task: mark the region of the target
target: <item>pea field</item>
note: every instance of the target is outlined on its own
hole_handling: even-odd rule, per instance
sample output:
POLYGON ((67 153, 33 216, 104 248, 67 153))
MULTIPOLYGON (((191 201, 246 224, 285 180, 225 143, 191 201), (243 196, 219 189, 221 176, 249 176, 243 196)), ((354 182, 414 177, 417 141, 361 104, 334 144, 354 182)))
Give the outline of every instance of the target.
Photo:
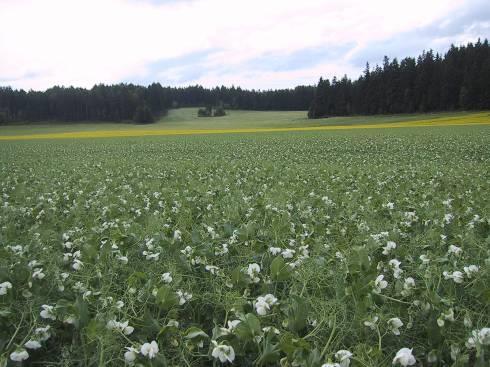
POLYGON ((490 125, 252 133, 11 141, 0 141, 0 366, 217 366, 224 365, 251 366, 365 367, 390 366, 489 366, 490 353, 490 125))

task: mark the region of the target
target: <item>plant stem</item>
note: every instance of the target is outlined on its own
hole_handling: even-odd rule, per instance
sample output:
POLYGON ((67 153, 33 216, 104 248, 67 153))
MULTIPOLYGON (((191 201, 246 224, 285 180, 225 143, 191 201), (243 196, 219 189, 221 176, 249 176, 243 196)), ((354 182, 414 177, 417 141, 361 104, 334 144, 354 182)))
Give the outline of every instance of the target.
POLYGON ((334 322, 331 333, 330 334, 329 338, 321 353, 321 358, 323 358, 331 341, 333 338, 334 333, 336 329, 336 316, 334 313, 334 322))
POLYGON ((5 349, 6 350, 8 350, 12 343, 19 331, 23 321, 24 317, 24 313, 22 313, 20 322, 19 323, 15 331, 5 349))

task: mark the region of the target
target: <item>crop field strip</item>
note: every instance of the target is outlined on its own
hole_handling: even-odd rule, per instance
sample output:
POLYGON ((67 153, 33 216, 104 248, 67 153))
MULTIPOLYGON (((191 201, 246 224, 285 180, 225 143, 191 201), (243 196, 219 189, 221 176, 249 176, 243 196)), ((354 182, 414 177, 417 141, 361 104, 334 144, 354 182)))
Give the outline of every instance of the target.
POLYGON ((379 129, 427 127, 461 126, 490 125, 490 113, 474 113, 467 116, 459 116, 439 118, 415 120, 400 122, 388 122, 368 124, 338 125, 314 126, 290 127, 258 128, 237 128, 215 129, 135 129, 119 130, 79 131, 44 133, 25 134, 11 135, 0 135, 0 140, 24 140, 47 139, 91 138, 130 137, 155 136, 190 135, 217 134, 250 133, 296 132, 345 130, 364 129, 379 129))
POLYGON ((0 144, 0 324, 0 340, 11 341, 7 353, 26 347, 31 360, 64 365, 121 365, 133 359, 147 366, 148 350, 156 351, 152 365, 180 366, 184 360, 193 366, 208 366, 218 357, 234 359, 234 365, 298 365, 321 366, 326 360, 346 366, 391 366, 401 350, 410 350, 418 361, 437 360, 440 365, 468 366, 490 342, 489 202, 490 129, 484 115, 475 126, 443 126, 439 128, 381 129, 322 131, 308 130, 290 134, 230 134, 226 135, 148 136, 135 139, 94 139, 5 141, 0 144))

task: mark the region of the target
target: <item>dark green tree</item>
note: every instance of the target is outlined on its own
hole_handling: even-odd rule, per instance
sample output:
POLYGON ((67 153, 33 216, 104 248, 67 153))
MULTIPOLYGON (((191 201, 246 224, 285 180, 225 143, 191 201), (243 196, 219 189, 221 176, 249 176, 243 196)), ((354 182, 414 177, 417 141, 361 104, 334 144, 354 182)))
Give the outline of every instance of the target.
POLYGON ((133 119, 134 122, 142 124, 155 122, 154 121, 154 117, 148 105, 144 104, 142 104, 136 108, 133 119))

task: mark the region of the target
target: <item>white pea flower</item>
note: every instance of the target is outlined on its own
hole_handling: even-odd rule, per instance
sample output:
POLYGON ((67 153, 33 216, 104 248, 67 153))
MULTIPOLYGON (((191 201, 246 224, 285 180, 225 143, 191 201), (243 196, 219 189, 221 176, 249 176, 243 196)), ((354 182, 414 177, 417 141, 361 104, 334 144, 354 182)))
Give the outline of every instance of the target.
POLYGON ((415 281, 412 277, 408 277, 404 279, 403 290, 402 289, 401 293, 403 296, 407 296, 410 295, 413 289, 414 287, 415 289, 415 281))
POLYGON ((228 244, 226 243, 224 243, 221 245, 221 249, 220 247, 216 247, 215 250, 215 255, 218 256, 223 256, 229 253, 228 244))
POLYGON ((269 247, 268 251, 274 256, 275 256, 281 252, 282 250, 281 248, 277 247, 269 247))
POLYGON ((462 253, 462 249, 461 248, 454 245, 450 245, 448 251, 448 255, 455 254, 453 255, 458 256, 462 253))
POLYGON ((242 320, 230 320, 226 323, 228 324, 228 329, 229 331, 233 331, 238 325, 241 321, 242 320))
POLYGON ((419 256, 419 258, 422 262, 423 265, 425 265, 429 264, 430 260, 430 258, 425 254, 423 254, 419 256))
POLYGON ((12 284, 10 282, 6 281, 7 282, 0 283, 0 295, 6 295, 8 291, 8 289, 12 289, 12 284))
POLYGON ((146 260, 151 260, 158 261, 159 259, 160 253, 156 252, 157 253, 153 253, 148 251, 143 251, 143 253, 142 253, 146 258, 146 260))
POLYGON ((129 321, 121 322, 119 322, 115 320, 109 320, 107 323, 106 328, 110 330, 122 332, 125 335, 129 335, 133 333, 135 327, 129 326, 129 321))
POLYGON ((385 247, 383 247, 383 251, 382 253, 383 255, 387 255, 389 254, 391 250, 395 249, 397 245, 396 244, 396 243, 392 241, 388 241, 385 247))
POLYGON ((450 208, 451 206, 451 202, 455 199, 448 198, 447 200, 443 200, 442 203, 444 205, 450 208))
POLYGON ((473 349, 476 348, 477 342, 477 333, 478 332, 474 331, 472 332, 472 336, 468 338, 469 339, 465 342, 465 346, 469 349, 473 349))
POLYGON ((127 350, 124 354, 125 361, 129 364, 133 364, 133 363, 136 359, 139 352, 138 350, 132 347, 126 347, 126 351, 127 350))
POLYGON ((404 367, 414 365, 416 362, 416 360, 412 353, 412 349, 406 348, 401 348, 397 353, 392 363, 395 364, 399 364, 404 367))
POLYGON ((156 341, 152 341, 151 343, 145 343, 141 346, 140 351, 142 355, 149 358, 149 359, 153 359, 159 351, 158 345, 157 345, 156 341))
POLYGON ((24 345, 26 348, 35 350, 41 348, 41 344, 40 342, 36 340, 30 339, 24 345))
POLYGON ((339 251, 338 250, 335 254, 336 258, 338 258, 341 262, 345 261, 345 256, 339 251))
POLYGON ((452 277, 454 282, 458 283, 462 283, 463 281, 463 277, 464 277, 463 273, 459 271, 456 271, 452 273, 452 277))
POLYGON ((257 300, 257 301, 255 304, 256 311, 258 315, 266 315, 268 310, 270 309, 270 306, 265 302, 261 300, 257 300))
POLYGON ((446 214, 445 213, 444 220, 445 224, 449 224, 454 218, 454 215, 450 213, 446 214))
POLYGON ((134 329, 134 327, 128 325, 129 323, 129 321, 126 321, 121 324, 122 330, 122 331, 124 334, 125 335, 129 335, 133 333, 134 329))
POLYGON ((339 366, 342 367, 349 367, 350 363, 350 359, 351 359, 353 355, 350 351, 346 350, 340 350, 335 353, 335 357, 339 362, 339 366))
POLYGON ((324 364, 323 363, 321 367, 340 367, 342 366, 338 363, 332 363, 328 362, 324 364))
POLYGON ((478 332, 478 336, 481 344, 484 345, 490 345, 490 328, 483 328, 478 332))
POLYGON ((260 279, 258 276, 261 270, 259 265, 255 263, 253 263, 248 265, 247 273, 253 283, 257 283, 261 280, 260 279))
POLYGON ((40 316, 45 319, 57 320, 56 319, 56 317, 53 312, 54 310, 54 306, 48 305, 42 305, 42 311, 40 312, 40 316))
POLYGON ((472 332, 472 336, 467 340, 466 345, 469 349, 474 348, 478 345, 490 345, 490 328, 485 327, 479 330, 473 330, 472 332))
POLYGON ((479 271, 479 267, 475 265, 468 265, 470 266, 465 266, 463 269, 466 274, 468 278, 472 278, 474 274, 475 274, 479 271))
POLYGON ((167 284, 171 283, 173 279, 170 272, 165 272, 167 273, 162 274, 161 278, 163 282, 167 283, 167 284))
POLYGON ((187 257, 190 257, 191 256, 193 252, 193 248, 190 246, 186 246, 183 250, 179 251, 187 257))
POLYGON ((281 254, 283 258, 288 259, 293 257, 296 251, 291 249, 286 249, 282 251, 281 254))
POLYGON ((45 275, 42 268, 39 268, 35 269, 32 275, 33 280, 34 279, 37 279, 42 280, 45 276, 45 275))
POLYGON ((403 270, 398 267, 402 264, 401 263, 400 261, 396 259, 393 259, 389 261, 389 266, 392 267, 394 277, 397 279, 400 278, 401 273, 403 273, 403 270))
POLYGON ((154 248, 154 246, 153 241, 154 243, 154 238, 150 238, 149 240, 148 237, 145 241, 145 245, 148 250, 153 250, 154 248))
POLYGON ((232 333, 236 328, 241 321, 242 320, 230 320, 227 322, 228 326, 226 329, 225 327, 221 328, 220 329, 222 333, 227 335, 232 333))
POLYGON ((379 275, 376 279, 374 283, 374 287, 373 292, 379 294, 381 293, 382 289, 384 289, 388 286, 388 282, 384 280, 384 275, 379 275))
POLYGON ((179 305, 183 305, 184 304, 191 299, 192 299, 192 294, 185 292, 181 291, 183 290, 178 290, 176 293, 179 298, 179 305))
POLYGON ((72 264, 72 268, 75 270, 79 270, 83 265, 83 262, 77 259, 75 259, 72 264))
POLYGON ((17 362, 21 362, 28 359, 29 357, 29 355, 27 351, 23 348, 17 348, 15 351, 10 354, 10 359, 13 361, 17 362))
POLYGON ((174 233, 173 237, 174 241, 181 241, 182 237, 182 232, 179 230, 175 230, 174 233))
POLYGON ((481 329, 477 332, 477 334, 479 343, 482 345, 490 345, 490 328, 486 327, 481 329))
POLYGON ((40 265, 42 265, 40 264, 42 263, 37 260, 33 260, 28 263, 28 267, 32 269, 39 266, 40 265))
POLYGON ((451 273, 444 271, 443 274, 445 280, 449 280, 451 279, 456 283, 460 284, 463 283, 464 278, 464 274, 460 271, 455 271, 451 273))
POLYGON ((126 256, 118 255, 117 258, 117 260, 121 261, 124 264, 128 264, 128 257, 126 256))
POLYGON ((257 314, 262 316, 266 315, 273 305, 277 304, 277 298, 276 298, 271 294, 267 294, 267 295, 258 297, 255 303, 255 306, 257 314))
POLYGON ((167 325, 167 326, 172 327, 178 328, 179 326, 179 322, 177 320, 172 319, 168 320, 167 325))
POLYGON ((376 328, 376 323, 377 323, 379 319, 378 316, 374 316, 368 319, 369 320, 364 321, 364 325, 368 327, 373 330, 377 329, 376 328))
POLYGON ((447 312, 443 312, 437 320, 437 323, 439 327, 443 327, 446 321, 454 322, 455 320, 454 316, 454 312, 452 308, 450 308, 447 312))
POLYGON ((212 342, 214 346, 214 347, 212 351, 212 356, 216 359, 220 359, 218 360, 222 363, 228 362, 232 363, 235 358, 235 353, 233 347, 225 344, 219 344, 215 341, 213 340, 212 342))
POLYGON ((205 268, 205 270, 210 272, 211 274, 215 275, 219 269, 219 267, 211 265, 206 265, 205 268))
POLYGON ((393 333, 395 335, 400 335, 400 333, 399 328, 403 326, 403 322, 398 318, 390 318, 387 323, 390 329, 393 333))

